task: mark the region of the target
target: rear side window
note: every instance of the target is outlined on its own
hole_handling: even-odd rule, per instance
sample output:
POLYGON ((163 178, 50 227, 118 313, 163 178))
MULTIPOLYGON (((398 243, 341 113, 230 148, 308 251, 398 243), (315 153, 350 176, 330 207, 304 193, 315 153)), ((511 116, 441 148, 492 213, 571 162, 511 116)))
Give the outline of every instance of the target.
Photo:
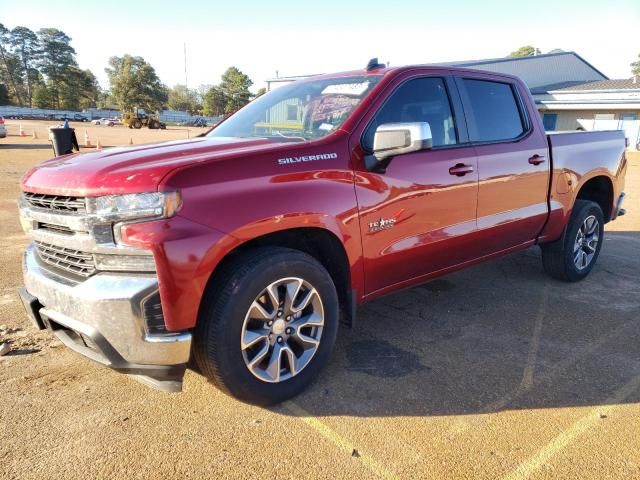
POLYGON ((380 124, 403 122, 428 122, 432 133, 432 143, 434 147, 457 144, 457 135, 448 95, 442 78, 435 77, 411 79, 397 89, 380 109, 364 134, 363 142, 365 149, 372 152, 374 132, 380 124))
POLYGON ((490 81, 470 79, 463 79, 464 84, 470 105, 475 128, 470 128, 470 140, 477 142, 489 142, 515 139, 524 133, 525 127, 522 114, 513 88, 510 84, 490 81))

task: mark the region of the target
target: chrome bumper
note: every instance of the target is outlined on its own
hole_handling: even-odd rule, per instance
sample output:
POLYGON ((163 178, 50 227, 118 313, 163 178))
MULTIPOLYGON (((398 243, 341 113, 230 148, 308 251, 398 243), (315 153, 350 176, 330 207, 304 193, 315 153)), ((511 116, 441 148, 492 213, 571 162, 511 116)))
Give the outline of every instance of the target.
POLYGON ((622 208, 624 201, 626 197, 626 195, 624 192, 620 194, 616 205, 615 218, 622 216, 626 214, 626 209, 622 208))
MULTIPOLYGON (((23 263, 24 284, 26 292, 37 299, 38 306, 35 310, 40 317, 35 323, 41 322, 54 333, 70 348, 102 364, 119 371, 137 376, 144 382, 167 391, 180 391, 181 379, 190 356, 191 334, 187 332, 165 335, 150 335, 145 332, 141 301, 158 290, 158 279, 154 274, 101 272, 79 283, 72 282, 40 266, 32 245, 24 252, 23 263)), ((23 301, 27 295, 22 293, 23 301)))

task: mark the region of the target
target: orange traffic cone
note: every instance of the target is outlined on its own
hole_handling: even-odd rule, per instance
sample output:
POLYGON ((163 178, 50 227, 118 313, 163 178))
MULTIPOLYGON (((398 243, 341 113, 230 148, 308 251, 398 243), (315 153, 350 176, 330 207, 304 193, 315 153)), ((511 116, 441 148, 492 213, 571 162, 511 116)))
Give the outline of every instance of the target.
POLYGON ((84 140, 84 146, 85 148, 89 148, 92 146, 89 137, 88 133, 85 129, 84 140))
POLYGON ((38 139, 37 131, 35 130, 34 129, 32 136, 33 139, 38 139))
POLYGON ((19 128, 19 135, 20 137, 24 137, 26 136, 26 132, 23 129, 22 125, 20 123, 19 128))
POLYGON ((96 146, 96 150, 101 150, 102 148, 102 146, 99 137, 97 140, 96 146))

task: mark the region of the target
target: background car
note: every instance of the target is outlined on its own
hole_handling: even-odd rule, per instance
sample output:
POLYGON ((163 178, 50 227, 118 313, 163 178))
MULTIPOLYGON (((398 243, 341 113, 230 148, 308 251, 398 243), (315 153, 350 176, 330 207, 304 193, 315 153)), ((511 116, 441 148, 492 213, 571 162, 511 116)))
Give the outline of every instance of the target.
POLYGON ((98 125, 105 125, 110 126, 119 125, 121 124, 121 120, 117 118, 99 118, 101 119, 92 120, 91 124, 98 125))
POLYGON ((182 126, 205 127, 209 126, 208 125, 207 122, 204 118, 200 117, 198 117, 195 119, 190 121, 186 121, 181 123, 182 126))
POLYGON ((1 115, 0 117, 0 138, 5 138, 7 135, 4 119, 1 115))

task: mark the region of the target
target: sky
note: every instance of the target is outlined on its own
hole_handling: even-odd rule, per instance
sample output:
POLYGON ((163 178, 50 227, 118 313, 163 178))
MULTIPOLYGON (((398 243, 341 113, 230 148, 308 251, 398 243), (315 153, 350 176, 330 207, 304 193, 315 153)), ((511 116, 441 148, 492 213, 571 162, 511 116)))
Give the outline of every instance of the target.
POLYGON ((276 76, 302 75, 363 68, 371 57, 398 65, 503 57, 523 45, 534 45, 544 53, 556 48, 576 52, 610 78, 630 78, 630 63, 638 59, 640 51, 640 0, 582 1, 565 0, 507 1, 431 1, 285 0, 220 2, 193 0, 172 1, 158 0, 101 0, 28 0, 2 2, 0 20, 8 29, 20 25, 36 30, 45 27, 58 27, 70 36, 81 68, 91 68, 104 88, 109 86, 104 70, 110 57, 127 53, 142 57, 154 67, 161 80, 169 86, 185 83, 184 48, 186 43, 187 83, 189 87, 219 83, 221 74, 233 64, 250 76, 256 89, 265 85, 265 79, 276 76))

